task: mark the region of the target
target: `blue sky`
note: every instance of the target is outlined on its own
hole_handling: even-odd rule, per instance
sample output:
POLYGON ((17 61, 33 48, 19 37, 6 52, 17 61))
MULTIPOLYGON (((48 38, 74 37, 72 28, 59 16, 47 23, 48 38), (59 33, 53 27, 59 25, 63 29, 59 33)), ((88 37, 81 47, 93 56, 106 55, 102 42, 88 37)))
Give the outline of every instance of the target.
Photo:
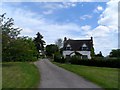
POLYGON ((118 28, 117 29, 118 24, 117 21, 118 17, 117 6, 118 0, 111 1, 105 2, 92 2, 88 1, 90 2, 22 2, 3 2, 0 5, 2 8, 0 9, 2 13, 7 13, 6 17, 12 17, 15 21, 15 27, 19 27, 23 29, 21 32, 21 36, 24 35, 24 36, 35 37, 37 32, 40 32, 44 37, 45 42, 46 40, 46 44, 50 44, 55 42, 58 38, 62 38, 63 39, 65 37, 73 39, 90 39, 91 35, 93 37, 94 43, 95 52, 97 53, 101 50, 104 56, 108 55, 111 50, 112 49, 116 49, 118 46, 118 36, 117 38, 118 28))

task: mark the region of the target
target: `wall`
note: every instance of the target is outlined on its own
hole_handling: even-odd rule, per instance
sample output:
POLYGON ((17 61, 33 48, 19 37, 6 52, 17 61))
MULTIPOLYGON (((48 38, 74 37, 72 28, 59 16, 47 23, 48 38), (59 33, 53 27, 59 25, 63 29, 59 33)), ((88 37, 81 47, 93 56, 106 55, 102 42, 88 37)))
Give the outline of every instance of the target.
MULTIPOLYGON (((83 55, 87 55, 89 60, 90 58, 91 60, 90 52, 91 51, 76 51, 79 53, 83 55)), ((66 55, 69 55, 75 51, 63 51, 63 56, 66 57, 66 55)), ((72 55, 74 55, 73 53, 72 55)))

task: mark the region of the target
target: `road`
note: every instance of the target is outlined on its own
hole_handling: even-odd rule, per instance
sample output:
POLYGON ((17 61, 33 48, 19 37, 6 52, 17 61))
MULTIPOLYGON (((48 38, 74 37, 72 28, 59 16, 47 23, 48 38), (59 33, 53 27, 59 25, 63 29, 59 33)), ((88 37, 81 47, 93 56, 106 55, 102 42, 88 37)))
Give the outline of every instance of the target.
POLYGON ((35 64, 38 68, 40 72, 41 78, 40 84, 38 88, 100 88, 100 87, 94 84, 87 80, 86 80, 83 78, 71 72, 57 66, 53 64, 47 59, 42 59, 36 62, 35 63, 35 64))

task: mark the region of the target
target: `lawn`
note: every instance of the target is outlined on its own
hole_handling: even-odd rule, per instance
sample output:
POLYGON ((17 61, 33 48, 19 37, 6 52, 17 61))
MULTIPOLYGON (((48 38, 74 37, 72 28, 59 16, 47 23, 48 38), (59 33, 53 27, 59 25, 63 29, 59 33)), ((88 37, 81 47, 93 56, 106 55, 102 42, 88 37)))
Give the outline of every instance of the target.
POLYGON ((112 68, 98 67, 88 66, 78 65, 66 64, 62 64, 54 62, 53 63, 61 67, 77 74, 83 77, 88 80, 93 81, 91 82, 95 83, 104 88, 118 88, 118 69, 116 68, 112 68))
POLYGON ((2 88, 33 88, 37 87, 38 84, 40 80, 39 72, 37 68, 33 63, 23 62, 4 62, 6 63, 2 63, 2 88))

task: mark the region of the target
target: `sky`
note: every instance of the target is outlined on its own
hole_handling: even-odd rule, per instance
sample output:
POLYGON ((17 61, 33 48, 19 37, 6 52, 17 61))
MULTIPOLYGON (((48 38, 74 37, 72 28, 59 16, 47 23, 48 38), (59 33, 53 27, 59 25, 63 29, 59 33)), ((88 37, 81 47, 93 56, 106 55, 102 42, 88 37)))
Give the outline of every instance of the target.
POLYGON ((6 13, 6 17, 12 18, 14 19, 15 27, 18 27, 23 29, 21 32, 20 36, 28 36, 33 38, 36 37, 36 33, 39 32, 43 35, 45 42, 46 40, 46 45, 50 44, 54 44, 57 39, 59 38, 64 39, 64 37, 66 37, 72 39, 90 39, 91 35, 93 38, 93 42, 96 55, 100 50, 104 56, 110 55, 109 54, 112 49, 117 49, 118 47, 118 1, 120 0, 107 0, 103 2, 98 2, 100 1, 95 2, 95 0, 70 0, 66 1, 66 2, 62 0, 58 1, 53 0, 54 2, 46 0, 46 2, 44 2, 37 0, 35 3, 35 0, 34 1, 30 0, 25 1, 21 0, 15 1, 17 0, 9 0, 9 3, 7 0, 3 0, 0 4, 0 15, 4 13, 6 13))

